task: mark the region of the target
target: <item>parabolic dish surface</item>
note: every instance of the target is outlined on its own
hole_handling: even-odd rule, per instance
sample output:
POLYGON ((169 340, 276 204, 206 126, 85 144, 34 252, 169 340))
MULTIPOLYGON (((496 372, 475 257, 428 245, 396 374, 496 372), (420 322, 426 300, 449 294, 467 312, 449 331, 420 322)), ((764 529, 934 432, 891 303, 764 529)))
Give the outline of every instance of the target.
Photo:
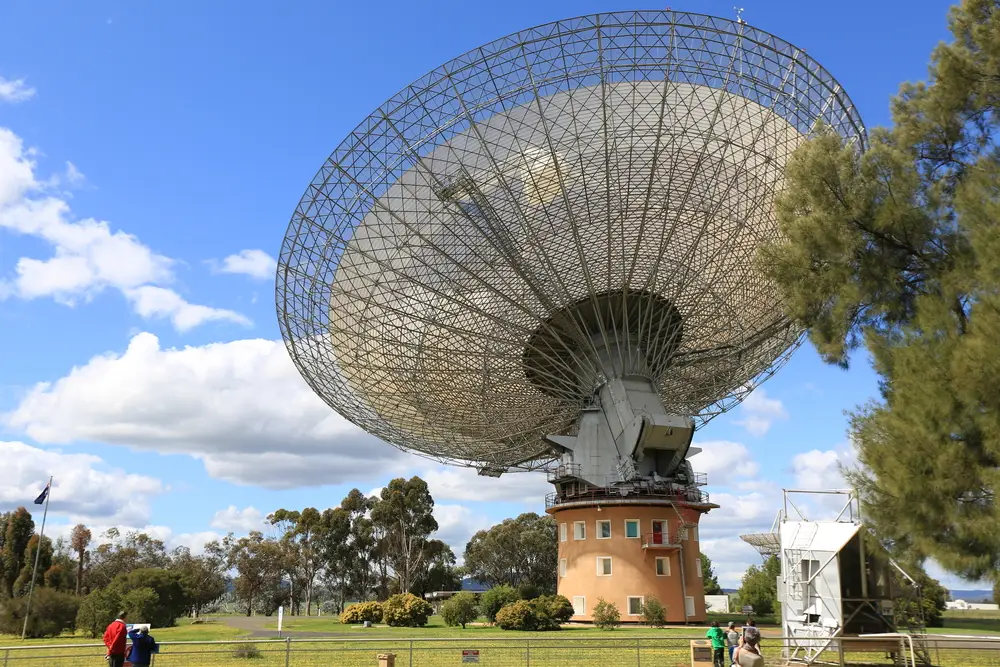
POLYGON ((862 121, 838 83, 800 49, 743 23, 669 11, 602 14, 553 23, 502 38, 439 67, 380 106, 336 149, 310 184, 290 223, 279 262, 277 292, 281 330, 294 362, 315 391, 344 417, 394 445, 442 460, 498 469, 539 467, 553 458, 543 435, 567 432, 606 375, 608 349, 615 369, 652 378, 669 412, 692 416, 700 425, 738 402, 781 364, 802 333, 783 314, 775 289, 754 267, 758 248, 779 234, 773 206, 790 153, 823 122, 849 141, 865 143, 862 121))

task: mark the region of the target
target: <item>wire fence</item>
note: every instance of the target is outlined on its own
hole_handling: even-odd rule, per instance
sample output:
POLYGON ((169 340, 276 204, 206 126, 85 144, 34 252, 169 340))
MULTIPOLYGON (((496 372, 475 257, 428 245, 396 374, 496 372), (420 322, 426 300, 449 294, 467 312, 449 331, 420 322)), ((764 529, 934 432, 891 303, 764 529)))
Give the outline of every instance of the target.
MULTIPOLYGON (((159 653, 154 655, 151 667, 203 666, 208 667, 452 667, 475 664, 485 667, 575 667, 585 664, 614 667, 696 667, 712 665, 712 653, 704 637, 554 638, 470 639, 314 639, 244 640, 161 643, 159 653)), ((913 638, 912 647, 907 636, 854 638, 844 642, 845 653, 841 657, 839 641, 820 652, 813 651, 816 663, 867 666, 933 665, 937 667, 1000 667, 1000 638, 927 636, 913 638)), ((83 667, 106 664, 103 644, 54 644, 33 646, 0 647, 0 667, 83 667)), ((786 640, 778 638, 764 638, 761 649, 767 665, 788 665, 786 640)))

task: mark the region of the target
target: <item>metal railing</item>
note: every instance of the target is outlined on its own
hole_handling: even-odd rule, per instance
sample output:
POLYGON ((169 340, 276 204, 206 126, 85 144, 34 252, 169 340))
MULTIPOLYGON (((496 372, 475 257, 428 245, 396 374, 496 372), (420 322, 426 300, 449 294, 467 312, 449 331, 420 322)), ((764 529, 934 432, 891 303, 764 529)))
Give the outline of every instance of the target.
MULTIPOLYGON (((568 665, 599 664, 603 667, 647 667, 691 664, 692 641, 701 642, 702 651, 706 648, 704 635, 676 636, 650 629, 640 636, 626 630, 582 634, 572 629, 536 636, 522 634, 512 637, 483 635, 472 629, 455 631, 458 638, 441 639, 375 638, 301 638, 183 642, 163 642, 153 658, 152 667, 281 667, 378 667, 380 655, 393 655, 394 667, 448 667, 463 663, 477 663, 486 667, 564 667, 568 665)), ((919 664, 912 646, 928 648, 935 667, 1000 667, 1000 637, 978 637, 885 635, 876 637, 850 637, 842 647, 836 640, 818 657, 824 662, 848 665, 894 666, 919 664)), ((0 647, 0 667, 91 667, 104 664, 105 647, 101 644, 28 645, 0 647)), ((784 639, 764 636, 761 647, 767 665, 783 665, 784 639)))
POLYGON ((676 549, 681 547, 679 538, 672 541, 668 533, 647 533, 642 535, 642 548, 653 548, 676 549))
POLYGON ((641 487, 636 487, 625 489, 616 486, 594 487, 578 490, 571 494, 554 492, 545 496, 546 509, 562 505, 584 502, 609 501, 617 502, 653 498, 676 502, 682 504, 688 503, 701 504, 710 502, 710 497, 708 493, 698 488, 693 486, 664 490, 657 490, 641 487))

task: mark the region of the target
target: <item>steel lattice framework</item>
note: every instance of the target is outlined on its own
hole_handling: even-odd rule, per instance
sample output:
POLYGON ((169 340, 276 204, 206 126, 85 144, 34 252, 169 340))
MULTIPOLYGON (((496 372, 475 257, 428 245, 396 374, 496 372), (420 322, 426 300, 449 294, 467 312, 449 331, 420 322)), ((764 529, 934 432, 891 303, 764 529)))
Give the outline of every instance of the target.
POLYGON ((656 11, 600 14, 552 23, 513 34, 469 52, 429 73, 387 101, 343 141, 317 173, 293 214, 276 273, 280 327, 293 361, 314 390, 347 420, 399 447, 441 460, 499 470, 537 468, 555 458, 542 436, 568 432, 610 371, 651 377, 667 409, 704 423, 736 404, 786 360, 802 332, 784 316, 776 291, 754 267, 759 246, 778 235, 773 204, 789 154, 822 123, 863 147, 866 130, 848 97, 831 75, 800 49, 744 23, 701 15, 656 11))

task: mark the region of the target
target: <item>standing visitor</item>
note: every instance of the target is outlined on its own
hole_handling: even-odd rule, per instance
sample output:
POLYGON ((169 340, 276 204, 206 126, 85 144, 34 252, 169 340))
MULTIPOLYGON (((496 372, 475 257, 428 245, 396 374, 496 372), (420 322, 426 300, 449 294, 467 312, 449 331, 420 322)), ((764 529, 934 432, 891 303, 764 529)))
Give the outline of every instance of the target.
POLYGON ((104 643, 107 648, 107 652, 106 659, 109 663, 109 667, 123 667, 125 660, 127 633, 126 621, 127 613, 123 610, 114 621, 108 625, 103 636, 104 643))
POLYGON ((741 636, 739 632, 737 632, 735 622, 730 621, 728 625, 726 636, 729 658, 729 663, 732 664, 735 662, 734 657, 734 652, 738 645, 739 640, 741 636))
POLYGON ((157 645, 153 637, 148 634, 147 628, 143 627, 140 629, 134 629, 127 634, 132 643, 131 650, 128 656, 128 660, 130 664, 136 667, 148 667, 151 662, 151 656, 157 649, 157 645))
POLYGON ((719 625, 718 621, 713 621, 712 625, 706 634, 706 637, 711 640, 713 651, 713 667, 726 667, 725 662, 726 637, 719 625))
POLYGON ((760 649, 760 633, 752 621, 744 629, 743 636, 740 640, 740 644, 734 654, 734 663, 740 667, 762 667, 764 662, 760 649))

